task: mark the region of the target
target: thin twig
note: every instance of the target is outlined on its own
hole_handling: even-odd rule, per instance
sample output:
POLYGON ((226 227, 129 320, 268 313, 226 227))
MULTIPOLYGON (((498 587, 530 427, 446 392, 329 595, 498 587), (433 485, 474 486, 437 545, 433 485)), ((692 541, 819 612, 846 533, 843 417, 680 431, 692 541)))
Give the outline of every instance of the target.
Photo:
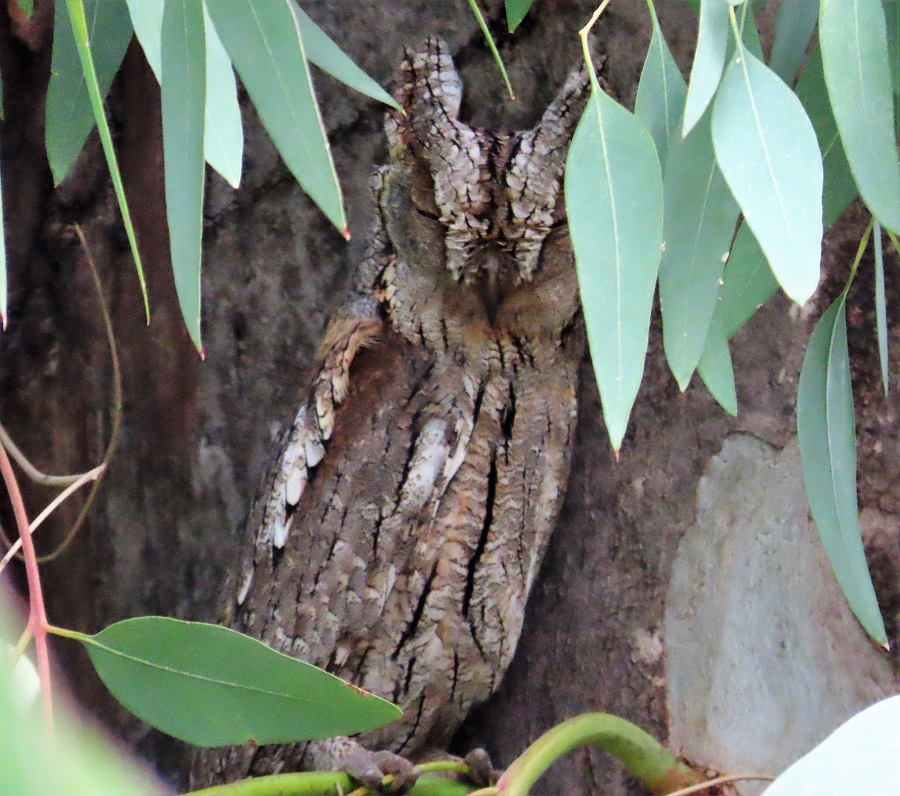
MULTIPOLYGON (((81 244, 89 267, 97 294, 108 343, 113 373, 113 392, 114 401, 112 423, 109 441, 101 465, 105 471, 115 452, 119 437, 122 419, 123 405, 122 379, 119 359, 111 319, 98 272, 86 240, 80 226, 76 223, 74 228, 81 244)), ((93 504, 102 482, 102 478, 97 478, 86 498, 80 514, 66 536, 53 551, 38 558, 38 563, 46 563, 56 558, 66 550, 80 530, 93 504)))
MULTIPOLYGON (((106 465, 102 464, 92 470, 84 474, 74 483, 69 486, 53 499, 30 525, 30 532, 33 533, 54 510, 65 500, 82 486, 90 481, 96 481, 102 476, 106 469, 106 465)), ((0 562, 0 574, 10 560, 17 554, 23 543, 21 536, 11 546, 0 562)))
POLYGON ((19 465, 30 480, 41 485, 52 486, 67 486, 79 480, 86 474, 62 475, 52 475, 44 473, 37 469, 11 438, 4 426, 0 422, 0 442, 19 465))
POLYGON ((0 471, 8 492, 22 544, 29 594, 30 609, 28 627, 34 636, 38 670, 46 725, 49 737, 53 735, 53 715, 50 665, 46 630, 47 622, 38 566, 26 511, 14 470, 5 449, 0 444, 0 471))

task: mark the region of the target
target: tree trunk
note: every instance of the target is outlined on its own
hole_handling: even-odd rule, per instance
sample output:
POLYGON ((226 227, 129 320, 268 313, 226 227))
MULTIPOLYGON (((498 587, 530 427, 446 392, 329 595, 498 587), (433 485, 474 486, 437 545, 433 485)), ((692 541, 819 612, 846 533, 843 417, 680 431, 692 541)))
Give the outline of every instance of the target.
MULTIPOLYGON (((110 302, 124 385, 123 421, 113 462, 83 529, 63 555, 42 567, 51 622, 91 633, 118 619, 150 613, 213 621, 222 575, 235 562, 239 528, 279 432, 290 421, 328 314, 362 252, 373 209, 366 181, 373 165, 386 160, 381 107, 317 72, 315 80, 344 193, 353 240, 345 243, 286 171, 249 104, 242 96, 247 143, 242 187, 234 192, 215 174, 208 176, 204 234, 203 325, 206 359, 201 362, 181 322, 169 263, 164 203, 158 87, 135 41, 107 103, 149 283, 152 321, 145 324, 138 285, 96 133, 92 134, 71 176, 54 192, 43 149, 43 97, 49 75, 52 1, 41 0, 30 24, 0 18, 0 52, 5 98, 2 168, 11 297, 8 329, 0 339, 0 408, 3 424, 40 469, 53 472, 83 471, 98 462, 108 441, 113 416, 110 356, 89 271, 72 228, 76 221, 83 228, 110 302)), ((824 261, 828 278, 812 303, 798 313, 780 296, 763 308, 732 343, 741 413, 730 419, 697 380, 681 396, 664 360, 656 312, 644 380, 618 463, 609 449, 591 365, 584 361, 573 469, 563 512, 529 605, 522 641, 499 693, 475 711, 457 736, 458 746, 483 745, 505 766, 538 734, 564 718, 594 709, 620 714, 666 740, 668 723, 663 646, 667 590, 679 543, 697 519, 697 484, 729 436, 744 432, 780 450, 794 437, 797 380, 807 339, 815 320, 841 286, 864 222, 857 209, 828 240, 824 261)), ((363 7, 313 0, 303 7, 371 75, 386 85, 406 46, 416 46, 425 34, 440 34, 454 54, 465 84, 463 117, 472 124, 519 129, 531 126, 581 54, 576 33, 593 10, 590 2, 539 0, 516 35, 506 33, 500 0, 483 1, 518 97, 510 102, 466 1, 435 3, 392 0, 363 7)), ((896 428, 900 323, 891 323, 892 395, 880 393, 870 269, 863 268, 848 307, 856 395, 861 508, 868 519, 870 561, 890 635, 896 638, 900 607, 897 533, 900 437, 896 428)), ((78 646, 53 644, 83 705, 182 786, 187 750, 128 717, 104 690, 78 646)), ((597 27, 599 48, 608 54, 608 80, 630 107, 650 33, 644 0, 625 0, 608 8, 597 27)), ((557 765, 541 786, 544 793, 640 793, 612 759, 585 749, 557 765)), ((686 67, 696 22, 683 1, 658 2, 662 25, 682 67, 686 67)), ((51 551, 66 534, 81 506, 75 498, 39 533, 39 549, 51 551)), ((47 501, 48 489, 25 485, 32 516, 47 501)), ((888 262, 888 301, 900 296, 900 269, 888 262)), ((896 682, 897 652, 884 662, 896 682)))

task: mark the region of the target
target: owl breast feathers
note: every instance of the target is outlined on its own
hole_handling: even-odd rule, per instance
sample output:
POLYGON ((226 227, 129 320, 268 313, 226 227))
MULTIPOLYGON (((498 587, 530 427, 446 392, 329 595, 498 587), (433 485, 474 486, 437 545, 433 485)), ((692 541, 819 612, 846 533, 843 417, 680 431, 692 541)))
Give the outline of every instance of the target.
MULTIPOLYGON (((403 61, 394 94, 406 114, 390 111, 385 124, 392 161, 372 178, 378 213, 368 252, 355 277, 354 286, 328 327, 310 388, 249 517, 244 560, 226 610, 226 622, 284 652, 306 660, 400 705, 403 719, 357 740, 413 757, 424 747, 444 745, 471 705, 493 693, 511 659, 522 627, 524 607, 564 496, 576 415, 577 368, 583 351, 576 277, 560 187, 567 147, 586 95, 585 72, 575 71, 532 131, 510 135, 471 128, 458 119, 462 85, 443 44, 434 38, 403 61)), ((308 743, 287 747, 234 750, 205 767, 228 779, 309 764, 308 743)))

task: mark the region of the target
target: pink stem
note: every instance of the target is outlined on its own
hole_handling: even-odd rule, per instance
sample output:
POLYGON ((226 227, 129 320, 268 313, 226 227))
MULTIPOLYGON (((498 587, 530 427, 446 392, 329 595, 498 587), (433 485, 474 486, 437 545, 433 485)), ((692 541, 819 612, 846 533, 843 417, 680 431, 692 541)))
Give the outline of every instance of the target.
POLYGON ((21 541, 29 592, 30 609, 28 626, 34 637, 39 677, 48 736, 53 736, 53 720, 51 676, 47 640, 47 620, 40 580, 38 564, 29 526, 29 522, 17 480, 5 448, 0 444, 0 470, 9 495, 21 541))

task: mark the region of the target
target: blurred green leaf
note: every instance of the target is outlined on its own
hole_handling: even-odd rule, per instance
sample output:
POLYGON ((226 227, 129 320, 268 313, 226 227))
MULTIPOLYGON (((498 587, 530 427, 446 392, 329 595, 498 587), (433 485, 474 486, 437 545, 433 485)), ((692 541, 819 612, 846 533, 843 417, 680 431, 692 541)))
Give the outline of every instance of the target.
POLYGON ((873 225, 873 239, 876 282, 875 297, 877 336, 880 362, 884 393, 888 395, 889 387, 888 358, 888 340, 883 251, 882 230, 881 226, 876 219, 873 225))
POLYGON ((352 61, 340 48, 297 4, 291 6, 298 22, 304 47, 309 61, 349 87, 386 105, 399 109, 399 106, 387 92, 352 61))
POLYGON ((842 293, 817 323, 809 342, 800 377, 797 404, 798 431, 804 480, 811 510, 831 565, 852 610, 871 637, 880 644, 886 644, 886 633, 868 570, 859 528, 856 483, 856 452, 854 412, 847 344, 845 308, 846 293, 842 293))
POLYGON ((703 352, 708 330, 716 307, 719 288, 740 211, 716 163, 710 131, 710 113, 705 113, 686 139, 672 143, 664 177, 664 244, 659 273, 660 302, 662 311, 665 353, 670 367, 682 391, 686 389, 703 352))
POLYGON ((900 177, 894 127, 893 94, 884 14, 881 0, 821 0, 819 36, 828 94, 847 157, 860 193, 873 214, 884 226, 900 232, 900 177))
MULTIPOLYGON (((119 207, 134 260, 143 297, 146 316, 149 322, 150 313, 145 280, 135 234, 113 145, 110 131, 103 107, 103 98, 101 94, 89 39, 88 25, 82 0, 66 0, 66 5, 82 71, 86 82, 88 94, 119 207)), ((106 4, 99 0, 93 0, 105 8, 106 4)), ((61 17, 65 18, 66 14, 59 9, 61 17)))
POLYGON ((719 85, 724 67, 728 40, 728 5, 720 0, 701 0, 700 20, 697 47, 691 71, 686 101, 682 131, 682 137, 686 136, 701 117, 711 101, 719 85))
POLYGON ((738 409, 734 374, 727 336, 714 322, 709 331, 701 359, 698 364, 697 370, 709 391, 726 412, 733 416, 737 415, 738 409))
POLYGON ((819 8, 818 3, 807 0, 782 0, 778 13, 777 29, 769 63, 769 67, 788 84, 792 83, 803 58, 818 19, 819 8))
POLYGON ((746 49, 742 47, 728 68, 714 106, 712 122, 712 137, 719 166, 750 227, 765 253, 772 270, 785 292, 798 303, 804 303, 818 287, 822 226, 822 164, 814 130, 795 94, 772 72, 746 49))
POLYGON ((292 0, 207 0, 209 15, 265 126, 288 167, 304 189, 337 228, 348 235, 340 191, 321 117, 317 106, 298 24, 291 7, 292 0))
POLYGON ((99 675, 115 697, 138 717, 166 733, 199 746, 240 745, 252 740, 259 744, 285 743, 358 733, 374 729, 400 717, 401 711, 389 702, 350 685, 312 665, 276 651, 258 641, 224 627, 157 617, 141 617, 116 623, 91 637, 65 630, 65 634, 83 642, 99 675))
POLYGON ((505 8, 509 31, 514 32, 521 23, 532 5, 533 0, 505 0, 505 8))
POLYGON ((620 449, 630 412, 641 381, 648 338, 651 309, 660 257, 662 225, 662 182, 658 158, 651 137, 638 119, 598 88, 596 84, 571 142, 565 172, 565 197, 590 348, 599 387, 606 426, 614 449, 620 449))
POLYGON ((244 138, 235 77, 230 60, 217 34, 204 5, 204 12, 206 93, 204 131, 204 159, 234 188, 239 187, 241 176, 244 138))
POLYGON ((180 308, 192 340, 202 356, 201 330, 200 287, 202 247, 202 219, 205 176, 204 161, 204 111, 206 104, 206 62, 203 4, 193 0, 169 0, 165 5, 162 29, 161 58, 162 81, 161 91, 166 207, 172 265, 180 308))
POLYGON ((635 105, 635 114, 649 131, 656 147, 661 166, 665 167, 670 142, 680 138, 679 131, 681 117, 683 113, 687 87, 662 34, 652 0, 647 0, 652 22, 653 33, 639 82, 635 105))
POLYGON ((30 18, 33 13, 34 9, 34 0, 18 0, 18 4, 26 18, 30 18))
POLYGON ((511 99, 515 99, 514 92, 503 61, 486 21, 476 0, 468 0, 470 7, 483 34, 500 72, 508 93, 511 99))
POLYGON ((765 796, 844 796, 849 793, 864 796, 893 796, 900 777, 900 737, 897 730, 900 725, 900 696, 892 696, 869 707, 851 718, 832 733, 820 744, 781 774, 765 791, 765 796))
POLYGON ((883 0, 883 4, 885 16, 888 46, 889 61, 894 97, 894 107, 895 137, 900 137, 900 0, 883 0))
MULTIPOLYGON (((51 75, 46 98, 46 146, 54 183, 58 186, 68 173, 96 122, 70 19, 65 0, 56 0, 51 75)), ((86 0, 84 7, 88 38, 93 56, 100 97, 105 97, 119 68, 132 36, 132 29, 124 0, 86 0)))

